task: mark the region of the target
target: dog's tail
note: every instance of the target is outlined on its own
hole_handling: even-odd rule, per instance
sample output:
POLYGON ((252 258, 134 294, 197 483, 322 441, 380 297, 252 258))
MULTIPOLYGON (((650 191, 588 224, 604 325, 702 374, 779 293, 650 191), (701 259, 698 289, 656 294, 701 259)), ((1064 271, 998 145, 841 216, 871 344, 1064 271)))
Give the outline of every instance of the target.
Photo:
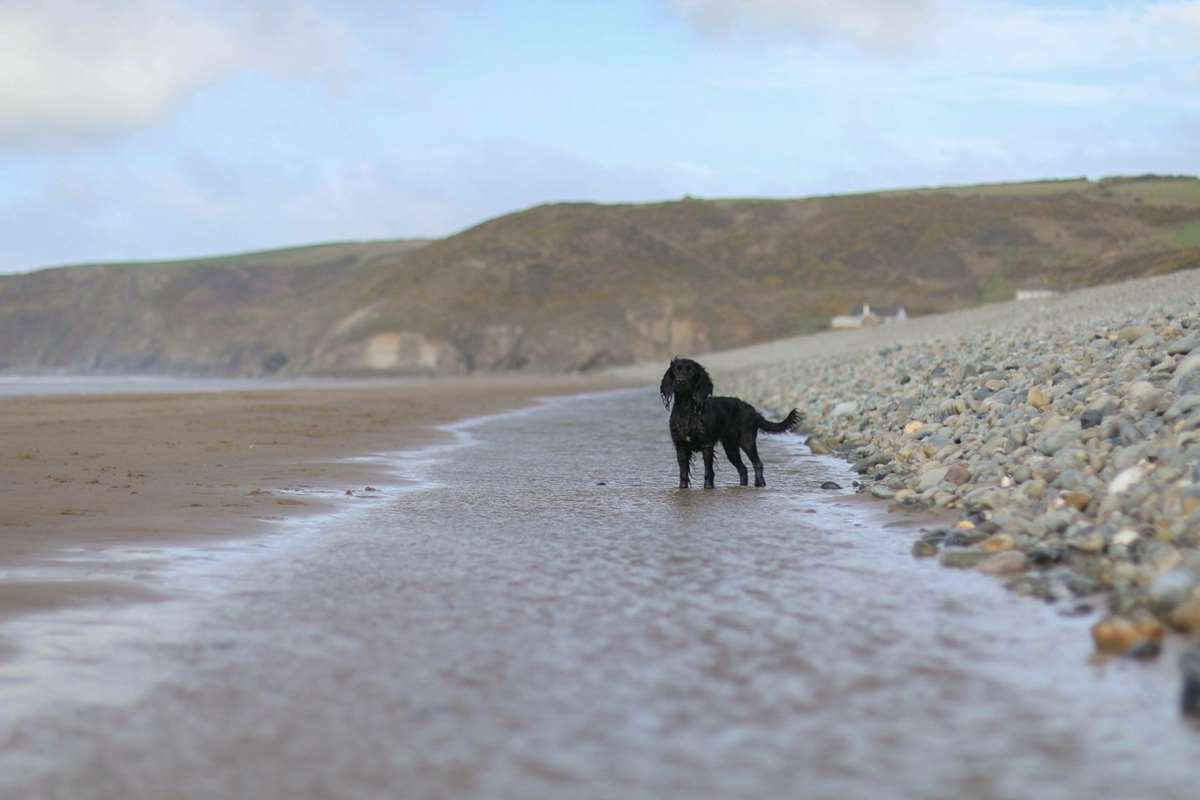
POLYGON ((770 434, 776 434, 790 431, 798 423, 800 415, 796 409, 792 409, 784 419, 778 422, 771 422, 758 413, 758 426, 760 431, 770 434))

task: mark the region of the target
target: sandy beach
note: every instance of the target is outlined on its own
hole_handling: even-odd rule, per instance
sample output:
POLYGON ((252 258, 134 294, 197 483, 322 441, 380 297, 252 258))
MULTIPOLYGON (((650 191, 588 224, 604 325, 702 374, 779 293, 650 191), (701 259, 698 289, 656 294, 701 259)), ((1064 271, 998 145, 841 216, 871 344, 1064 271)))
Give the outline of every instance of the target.
MULTIPOLYGON (((208 393, 0 397, 0 440, 6 445, 0 460, 0 569, 29 568, 64 548, 96 548, 141 542, 166 543, 250 536, 275 519, 325 510, 334 502, 352 502, 382 478, 375 466, 345 460, 351 456, 407 449, 438 438, 438 424, 526 405, 537 397, 581 392, 620 385, 610 378, 505 376, 400 382, 342 388, 278 389, 208 393)), ((16 613, 50 609, 101 600, 142 599, 146 593, 129 585, 66 581, 0 585, 0 620, 16 613)))
MULTIPOLYGON (((716 489, 678 490, 661 404, 652 386, 598 392, 455 426, 447 439, 381 460, 380 495, 231 542, 200 538, 181 547, 115 546, 117 564, 96 555, 65 566, 91 573, 79 584, 122 578, 166 595, 164 602, 90 606, 11 619, 4 631, 22 649, 0 664, 0 794, 6 797, 133 798, 316 797, 645 798, 878 797, 881 773, 899 797, 1188 797, 1199 745, 1178 713, 1173 657, 1092 664, 1085 619, 1007 592, 991 577, 911 557, 912 524, 853 492, 858 473, 833 456, 813 456, 798 435, 762 441, 768 488, 741 487, 728 467, 718 467, 716 489), (142 577, 142 564, 171 558, 180 566, 142 577)), ((337 473, 354 487, 377 478, 369 473, 337 473)))

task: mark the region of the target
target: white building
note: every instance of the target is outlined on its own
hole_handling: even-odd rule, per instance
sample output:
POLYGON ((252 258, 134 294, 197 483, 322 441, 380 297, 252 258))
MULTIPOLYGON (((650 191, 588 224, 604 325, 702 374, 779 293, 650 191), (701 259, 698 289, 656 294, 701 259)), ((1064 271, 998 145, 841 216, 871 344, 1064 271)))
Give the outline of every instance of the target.
POLYGON ((849 315, 834 316, 831 320, 831 328, 836 330, 855 329, 882 324, 889 324, 908 320, 906 309, 902 306, 877 306, 873 307, 865 303, 852 310, 849 315))
POLYGON ((1015 294, 1015 300, 1020 301, 1024 301, 1040 299, 1051 297, 1057 295, 1056 291, 1049 289, 1018 289, 1015 294))

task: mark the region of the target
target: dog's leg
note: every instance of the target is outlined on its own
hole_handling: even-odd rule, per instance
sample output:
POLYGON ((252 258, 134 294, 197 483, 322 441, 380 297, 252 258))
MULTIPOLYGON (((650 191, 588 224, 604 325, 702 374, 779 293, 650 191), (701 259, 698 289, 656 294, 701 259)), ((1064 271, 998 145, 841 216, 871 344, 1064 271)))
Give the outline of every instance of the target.
POLYGON ((750 439, 748 444, 743 444, 743 448, 749 457, 754 468, 755 476, 755 487, 765 487, 766 483, 763 470, 763 464, 758 453, 755 439, 750 439))
POLYGON ((725 454, 730 462, 738 472, 740 485, 743 486, 748 486, 748 471, 742 459, 735 440, 731 441, 722 441, 725 454))
POLYGON ((714 448, 711 444, 703 449, 703 456, 705 473, 704 476, 704 488, 714 488, 715 484, 714 457, 714 448))
POLYGON ((687 448, 677 446, 677 457, 679 469, 679 488, 684 489, 689 488, 690 484, 690 469, 691 453, 687 448))

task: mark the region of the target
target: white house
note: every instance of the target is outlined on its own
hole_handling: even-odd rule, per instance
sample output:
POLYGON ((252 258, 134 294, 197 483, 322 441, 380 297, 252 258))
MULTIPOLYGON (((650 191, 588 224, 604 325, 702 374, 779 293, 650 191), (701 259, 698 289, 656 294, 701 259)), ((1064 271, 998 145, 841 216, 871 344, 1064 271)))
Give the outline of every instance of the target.
POLYGON ((1057 295, 1056 291, 1049 289, 1018 289, 1015 294, 1015 300, 1022 301, 1041 299, 1057 295))
POLYGON ((862 328, 882 324, 890 324, 907 320, 906 310, 902 305, 890 306, 870 306, 867 302, 853 309, 849 315, 834 316, 831 320, 831 328, 837 330, 862 328))

